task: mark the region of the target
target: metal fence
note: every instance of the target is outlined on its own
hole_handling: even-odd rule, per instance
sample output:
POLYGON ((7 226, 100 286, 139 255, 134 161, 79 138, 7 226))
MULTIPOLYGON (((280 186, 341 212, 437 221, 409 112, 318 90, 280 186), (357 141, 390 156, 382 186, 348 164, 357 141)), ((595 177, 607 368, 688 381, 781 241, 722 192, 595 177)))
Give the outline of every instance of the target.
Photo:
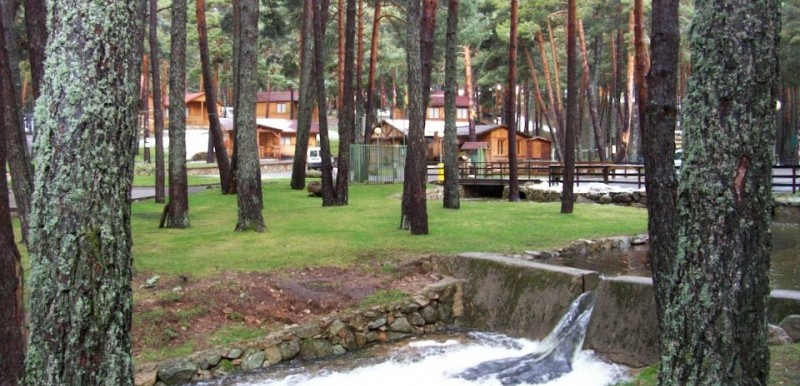
POLYGON ((406 154, 406 146, 396 145, 377 145, 351 144, 350 163, 351 169, 349 179, 354 182, 371 183, 395 183, 404 181, 404 173, 406 154))

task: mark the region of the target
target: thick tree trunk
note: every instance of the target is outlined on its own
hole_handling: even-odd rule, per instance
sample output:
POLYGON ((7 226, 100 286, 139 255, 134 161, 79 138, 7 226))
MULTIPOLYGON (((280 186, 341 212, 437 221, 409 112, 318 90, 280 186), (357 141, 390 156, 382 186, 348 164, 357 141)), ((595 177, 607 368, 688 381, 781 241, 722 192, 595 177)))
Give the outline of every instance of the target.
POLYGON ((356 113, 353 143, 364 143, 365 123, 365 105, 363 83, 362 79, 363 71, 364 43, 364 0, 358 0, 356 35, 356 58, 355 83, 356 113))
POLYGON ((290 187, 295 190, 301 190, 305 188, 305 179, 307 164, 306 156, 308 147, 314 102, 315 90, 313 85, 314 81, 313 71, 314 65, 313 38, 313 9, 312 0, 304 0, 304 9, 302 15, 300 53, 301 51, 299 96, 298 107, 298 126, 290 187))
MULTIPOLYGON (((654 62, 647 75, 648 95, 642 99, 647 101, 646 109, 640 115, 642 130, 644 157, 647 177, 646 182, 646 189, 648 200, 648 221, 649 243, 658 319, 663 320, 665 305, 669 304, 670 294, 674 284, 671 270, 675 260, 677 224, 676 215, 677 182, 673 160, 675 148, 674 136, 677 120, 677 109, 676 100, 678 69, 678 56, 680 41, 679 18, 679 0, 654 0, 652 10, 651 49, 654 62)), ((667 352, 670 342, 661 339, 661 351, 667 352)))
POLYGON ((47 2, 50 35, 44 80, 36 109, 37 135, 35 147, 37 164, 48 166, 36 169, 30 239, 30 319, 31 335, 26 364, 26 385, 133 385, 133 364, 131 353, 132 277, 130 192, 133 174, 133 149, 136 138, 137 100, 143 40, 143 2, 118 2, 99 7, 84 1, 60 0, 47 2))
POLYGON ((325 0, 314 0, 314 56, 315 70, 316 74, 315 78, 317 90, 317 103, 320 118, 319 125, 319 130, 322 160, 322 190, 323 206, 328 206, 332 205, 334 197, 334 191, 332 173, 332 169, 329 134, 327 124, 327 107, 324 83, 325 44, 324 39, 325 34, 323 21, 328 12, 327 8, 325 4, 325 0))
POLYGON ((661 323, 662 342, 665 342, 658 383, 667 385, 714 384, 767 385, 769 366, 766 308, 769 291, 770 229, 772 146, 775 134, 775 107, 778 73, 777 47, 780 29, 779 2, 774 0, 734 0, 723 3, 704 0, 695 2, 695 13, 689 35, 693 61, 693 72, 689 81, 684 124, 685 149, 678 190, 678 229, 676 258, 669 272, 672 285, 661 323))
POLYGON ((338 48, 337 53, 338 57, 337 64, 337 97, 336 102, 337 116, 341 113, 344 98, 345 66, 346 26, 346 21, 345 0, 337 0, 337 23, 338 31, 337 38, 338 48))
POLYGON ((406 51, 408 86, 408 104, 407 108, 409 121, 408 150, 406 155, 404 189, 401 219, 401 226, 410 229, 412 235, 429 234, 428 223, 426 193, 426 144, 424 134, 424 113, 425 106, 423 94, 423 83, 424 71, 422 67, 420 44, 421 16, 420 3, 416 0, 408 1, 407 16, 406 51))
MULTIPOLYGON (((140 94, 139 107, 139 112, 141 119, 141 127, 143 143, 148 144, 150 135, 149 116, 149 104, 148 99, 150 95, 150 79, 149 58, 145 54, 142 60, 140 94)), ((142 150, 143 160, 144 163, 151 163, 151 154, 148 146, 143 146, 142 150)), ((137 140, 137 151, 138 149, 138 138, 137 140)))
POLYGON ((44 0, 25 0, 25 20, 28 52, 32 78, 34 99, 38 98, 44 73, 45 48, 47 41, 46 8, 44 0))
POLYGON ((635 51, 634 74, 635 98, 638 109, 638 115, 639 119, 636 125, 632 125, 631 146, 630 157, 634 162, 638 162, 641 154, 641 137, 640 135, 646 121, 645 112, 647 108, 648 100, 647 101, 648 87, 645 77, 650 67, 649 57, 644 37, 644 13, 642 0, 634 0, 634 45, 635 51))
MULTIPOLYGON (((10 215, 9 192, 7 178, 0 178, 0 343, 0 377, 0 385, 18 385, 24 374, 24 357, 26 342, 24 306, 23 299, 23 277, 21 258, 14 239, 14 234, 10 215)), ((15 119, 4 119, 0 124, 0 144, 6 142, 6 131, 16 129, 15 119)), ((0 176, 6 176, 6 150, 4 146, 0 146, 0 176)), ((7 106, 6 93, 0 93, 0 105, 7 106)), ((0 81, 0 88, 6 89, 6 80, 4 76, 0 81)), ((0 28, 0 39, 2 39, 2 33, 0 28)), ((1 43, 3 47, 5 52, 5 44, 1 43)))
POLYGON ((206 105, 209 121, 209 133, 212 140, 218 168, 219 169, 222 194, 229 194, 234 193, 234 186, 231 163, 224 144, 224 139, 217 111, 217 105, 215 87, 213 80, 208 49, 208 43, 205 10, 205 0, 196 0, 196 14, 198 34, 198 39, 201 63, 203 86, 205 94, 206 105))
MULTIPOLYGON (((566 118, 562 113, 564 105, 562 99, 563 94, 561 88, 558 58, 556 46, 552 26, 548 16, 547 21, 548 32, 552 58, 554 81, 556 90, 555 95, 556 99, 552 102, 556 104, 556 109, 559 126, 561 128, 566 128, 566 118)), ((563 144, 564 142, 565 130, 559 130, 558 134, 563 144)), ((550 79, 546 80, 550 85, 550 79)), ((547 63, 544 60, 543 63, 547 63)))
POLYGON ((265 228, 262 212, 263 206, 260 165, 258 150, 255 107, 257 90, 257 49, 259 4, 258 0, 239 0, 239 13, 240 19, 238 52, 233 53, 238 57, 238 73, 234 74, 237 79, 238 89, 234 113, 235 117, 237 152, 235 157, 237 161, 236 176, 238 211, 238 219, 235 230, 240 231, 253 230, 257 232, 263 232, 265 228))
POLYGON ((349 193, 348 189, 350 148, 355 134, 355 105, 353 85, 355 46, 356 0, 347 0, 345 43, 345 69, 343 89, 343 103, 341 112, 339 136, 340 134, 338 166, 333 205, 348 205, 349 193))
POLYGON ((572 213, 574 201, 573 191, 575 164, 575 133, 578 123, 578 117, 577 110, 579 100, 576 65, 576 0, 569 0, 568 5, 567 28, 567 92, 566 123, 564 151, 564 161, 563 184, 561 196, 561 213, 567 214, 572 213))
POLYGON ((168 172, 169 186, 169 199, 167 207, 167 217, 164 223, 167 228, 187 228, 190 224, 189 216, 188 187, 186 164, 186 130, 185 126, 186 112, 184 91, 186 78, 186 23, 187 17, 186 0, 173 0, 171 10, 171 31, 169 77, 169 168, 168 172))
POLYGON ((517 127, 515 117, 516 81, 517 56, 518 14, 519 0, 511 0, 510 23, 509 56, 505 104, 505 119, 508 130, 508 138, 509 184, 509 189, 508 200, 512 202, 516 202, 520 201, 517 161, 517 143, 516 139, 517 127))
POLYGON ((449 0, 445 49, 445 118, 444 141, 444 186, 443 207, 450 209, 459 209, 460 203, 458 173, 458 148, 456 122, 456 97, 457 93, 456 86, 457 58, 456 54, 458 41, 457 37, 458 29, 458 0, 449 0))
POLYGON ((463 45, 465 73, 465 91, 468 98, 469 135, 469 142, 477 142, 475 125, 479 118, 475 108, 474 91, 472 71, 471 60, 471 54, 469 45, 463 45))
POLYGON ((16 41, 11 24, 13 20, 13 10, 9 3, 5 2, 0 7, 0 68, 0 82, 3 86, 1 91, 3 102, 2 110, 0 114, 3 118, 6 131, 6 137, 2 144, 6 149, 7 159, 19 218, 22 230, 23 240, 28 241, 29 219, 32 208, 31 198, 33 193, 33 168, 27 148, 27 141, 24 131, 20 106, 18 59, 15 46, 12 42, 16 41))
POLYGON ((155 203, 165 203, 165 171, 163 141, 163 110, 161 88, 161 72, 159 54, 160 56, 157 34, 158 26, 157 22, 158 18, 157 12, 158 8, 157 0, 150 0, 149 25, 149 41, 151 62, 152 80, 153 109, 155 140, 155 203))
POLYGON ((369 69, 368 74, 368 79, 366 105, 366 122, 364 132, 364 143, 370 143, 372 131, 377 124, 377 120, 375 112, 374 102, 375 86, 375 77, 377 64, 379 36, 382 0, 376 0, 375 4, 372 28, 369 69))

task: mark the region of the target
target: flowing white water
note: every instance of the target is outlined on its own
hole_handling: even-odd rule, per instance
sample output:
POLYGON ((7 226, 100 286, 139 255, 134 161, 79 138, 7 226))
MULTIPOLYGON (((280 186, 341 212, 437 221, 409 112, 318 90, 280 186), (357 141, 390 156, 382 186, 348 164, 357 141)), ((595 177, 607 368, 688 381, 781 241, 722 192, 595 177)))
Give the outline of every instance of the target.
MULTIPOLYGON (((340 370, 316 369, 306 367, 265 373, 238 383, 224 382, 223 384, 262 386, 425 386, 460 386, 464 385, 499 386, 501 382, 495 378, 483 378, 473 381, 457 378, 456 375, 484 361, 525 355, 535 350, 541 343, 524 339, 513 339, 499 334, 469 333, 468 336, 444 340, 416 340, 399 347, 386 355, 387 359, 379 363, 361 364, 357 367, 340 370)), ((542 385, 553 386, 579 385, 584 386, 597 386, 614 384, 625 378, 626 368, 601 361, 590 351, 581 351, 573 364, 573 371, 563 376, 542 385)))

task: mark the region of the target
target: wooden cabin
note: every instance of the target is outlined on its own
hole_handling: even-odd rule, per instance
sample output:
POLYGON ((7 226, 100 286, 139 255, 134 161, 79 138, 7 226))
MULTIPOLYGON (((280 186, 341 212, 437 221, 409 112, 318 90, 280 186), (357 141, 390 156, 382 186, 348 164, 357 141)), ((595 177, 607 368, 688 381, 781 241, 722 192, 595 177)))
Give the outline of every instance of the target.
POLYGON ((546 160, 548 161, 552 159, 551 155, 552 153, 552 141, 543 137, 535 136, 527 140, 528 151, 529 159, 538 160, 546 160))
MULTIPOLYGON (((205 93, 203 92, 199 92, 195 93, 190 93, 185 95, 186 113, 186 126, 207 126, 209 124, 205 93)), ((218 116, 221 116, 222 108, 223 106, 218 100, 216 108, 218 116)))
MULTIPOLYGON (((443 92, 438 92, 431 94, 429 104, 426 113, 426 121, 445 121, 445 98, 443 92)), ((456 96, 456 122, 468 122, 469 118, 468 108, 469 106, 469 98, 465 96, 456 96)))
MULTIPOLYGON (((299 112, 299 92, 294 90, 280 91, 258 92, 256 103, 256 114, 257 118, 297 119, 299 112)), ((318 110, 315 106, 312 115, 312 121, 318 121, 319 117, 318 110)))
MULTIPOLYGON (((268 119, 264 118, 259 118, 256 123, 257 127, 257 137, 259 153, 259 158, 286 159, 290 159, 294 157, 295 147, 297 140, 297 121, 293 120, 273 118, 268 119)), ((234 141, 233 124, 233 119, 220 119, 223 127, 225 144, 228 153, 232 154, 234 141)), ((312 123, 308 143, 308 147, 313 147, 318 145, 316 136, 319 132, 319 127, 317 123, 312 123)))

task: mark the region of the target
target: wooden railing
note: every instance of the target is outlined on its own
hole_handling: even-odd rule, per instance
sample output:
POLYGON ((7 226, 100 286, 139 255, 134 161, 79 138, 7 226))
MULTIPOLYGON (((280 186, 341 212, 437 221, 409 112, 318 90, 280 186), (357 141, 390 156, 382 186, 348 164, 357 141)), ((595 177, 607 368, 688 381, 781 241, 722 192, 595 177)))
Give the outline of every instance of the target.
MULTIPOLYGON (((583 183, 628 184, 641 188, 645 186, 646 175, 644 165, 621 163, 616 164, 598 163, 577 163, 575 167, 575 182, 577 186, 583 183)), ((508 181, 510 174, 510 167, 508 162, 481 162, 477 163, 459 163, 459 179, 465 183, 473 182, 502 181, 508 181)), ((529 181, 546 178, 550 185, 561 182, 564 170, 564 164, 542 161, 519 161, 517 167, 519 181, 529 181)), ((772 167, 772 182, 773 190, 783 190, 780 188, 790 188, 793 194, 800 191, 800 165, 777 165, 772 167)), ((429 179, 441 178, 437 167, 429 167, 429 179)), ((680 176, 680 168, 676 169, 680 176)))

